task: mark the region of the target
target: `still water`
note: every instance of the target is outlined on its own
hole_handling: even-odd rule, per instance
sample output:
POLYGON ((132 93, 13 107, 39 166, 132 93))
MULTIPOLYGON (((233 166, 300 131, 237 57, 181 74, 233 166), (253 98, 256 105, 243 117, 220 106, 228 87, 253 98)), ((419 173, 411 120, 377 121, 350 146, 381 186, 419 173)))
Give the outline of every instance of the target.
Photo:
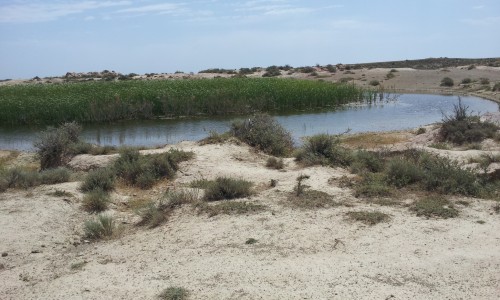
MULTIPOLYGON (((392 99, 374 104, 352 105, 336 111, 308 113, 274 116, 291 133, 298 144, 301 137, 322 133, 336 134, 348 130, 352 133, 375 131, 383 131, 409 129, 441 121, 444 114, 450 114, 458 101, 458 96, 415 94, 403 94, 392 99)), ((166 120, 138 120, 105 124, 85 125, 82 134, 83 139, 91 143, 102 145, 129 146, 144 146, 151 147, 175 143, 185 140, 199 140, 207 136, 210 131, 225 132, 230 128, 231 122, 242 117, 218 118, 205 118, 166 120)), ((32 145, 37 133, 45 128, 21 127, 0 128, 0 149, 32 150, 32 145)), ((476 97, 462 97, 462 101, 474 114, 498 111, 499 107, 497 103, 476 97)))

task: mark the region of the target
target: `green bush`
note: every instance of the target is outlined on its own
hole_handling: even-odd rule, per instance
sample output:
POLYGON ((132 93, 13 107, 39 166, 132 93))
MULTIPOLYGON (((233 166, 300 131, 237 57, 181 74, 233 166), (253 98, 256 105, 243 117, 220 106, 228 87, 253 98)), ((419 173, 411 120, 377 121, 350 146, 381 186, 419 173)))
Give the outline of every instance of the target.
POLYGON ((470 84, 472 82, 471 78, 465 78, 460 82, 463 84, 470 84))
POLYGON ((88 192, 96 190, 101 190, 106 192, 110 191, 114 189, 115 181, 115 177, 114 173, 111 169, 107 168, 101 168, 96 170, 90 171, 85 178, 80 188, 82 192, 88 192))
POLYGON ((381 172, 384 168, 384 161, 379 153, 362 150, 359 150, 352 156, 351 169, 354 173, 360 173, 365 171, 372 172, 376 172, 374 173, 381 172))
POLYGON ((397 187, 402 187, 419 182, 421 181, 424 176, 423 171, 420 167, 413 162, 407 160, 403 158, 395 158, 389 161, 387 171, 387 179, 389 183, 397 187))
POLYGON ((454 81, 450 77, 446 77, 441 80, 441 86, 447 87, 451 87, 454 86, 454 81))
POLYGON ((235 179, 227 177, 219 177, 206 189, 204 199, 208 201, 226 200, 246 197, 251 195, 253 193, 251 191, 252 183, 248 181, 240 179, 235 179))
POLYGON ((119 157, 115 162, 113 168, 118 177, 122 178, 130 184, 144 189, 149 188, 162 178, 173 178, 178 168, 178 163, 184 161, 193 157, 193 153, 176 150, 173 149, 165 153, 146 155, 140 155, 139 151, 134 149, 123 149, 120 153, 119 157))
POLYGON ((101 212, 107 209, 110 199, 109 195, 105 192, 101 190, 94 190, 84 196, 83 201, 83 207, 86 211, 91 212, 101 212))
POLYGON ((384 174, 376 173, 366 173, 363 177, 362 181, 354 187, 356 197, 387 197, 392 195, 393 193, 392 189, 387 184, 384 174))
POLYGON ((184 300, 188 299, 189 292, 185 288, 179 287, 170 287, 166 289, 158 296, 158 298, 164 300, 184 300))
POLYGON ((231 130, 232 134, 239 139, 253 147, 256 147, 266 153, 277 156, 285 156, 292 152, 293 146, 293 140, 291 134, 285 129, 274 119, 270 116, 265 114, 259 114, 242 122, 233 122, 231 130))
POLYGON ((89 220, 85 222, 84 227, 85 237, 92 240, 96 240, 101 239, 107 237, 111 237, 113 234, 115 226, 112 217, 104 214, 99 214, 95 219, 89 220))
POLYGON ((325 134, 319 134, 311 137, 308 137, 302 147, 296 152, 295 156, 296 160, 306 165, 317 165, 348 166, 352 162, 353 158, 350 151, 341 147, 338 136, 325 134))
POLYGON ((442 197, 436 197, 430 196, 432 197, 427 197, 423 199, 418 200, 411 209, 417 213, 417 216, 436 217, 445 218, 443 219, 452 218, 458 216, 458 212, 450 201, 442 197))
POLYGON ((269 157, 266 162, 266 167, 271 169, 275 169, 279 170, 284 168, 284 163, 283 159, 278 159, 274 157, 269 157))
POLYGON ((55 168, 63 164, 70 154, 71 146, 79 141, 79 136, 81 128, 75 121, 70 123, 65 123, 57 128, 50 128, 40 134, 34 143, 34 147, 36 148, 36 152, 41 161, 41 169, 55 168))
POLYGON ((261 76, 264 77, 271 77, 280 76, 281 74, 281 73, 280 69, 276 66, 271 66, 266 68, 266 72, 261 76))
POLYGON ((68 169, 63 167, 58 167, 60 168, 45 170, 39 173, 40 177, 40 180, 42 184, 55 184, 69 181, 71 174, 71 173, 68 169))
POLYGON ((444 117, 439 133, 440 140, 446 143, 446 141, 461 145, 465 143, 471 144, 480 142, 487 138, 494 138, 497 134, 498 126, 489 122, 481 122, 479 116, 474 116, 469 113, 468 107, 463 104, 459 97, 459 103, 454 106, 454 110, 452 115, 444 117))

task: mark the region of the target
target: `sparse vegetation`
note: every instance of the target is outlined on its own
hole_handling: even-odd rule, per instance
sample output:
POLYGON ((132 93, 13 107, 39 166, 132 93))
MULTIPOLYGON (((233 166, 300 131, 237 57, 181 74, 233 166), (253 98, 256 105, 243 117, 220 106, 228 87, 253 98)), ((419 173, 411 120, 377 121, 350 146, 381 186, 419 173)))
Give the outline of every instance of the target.
POLYGON ((43 184, 55 184, 69 181, 70 175, 70 171, 65 168, 49 169, 39 172, 27 168, 19 167, 14 167, 6 170, 0 170, 0 191, 4 191, 9 188, 20 188, 25 189, 43 184))
POLYGON ((372 80, 368 83, 372 86, 379 86, 380 84, 381 83, 377 80, 372 80))
POLYGON ((234 136, 246 143, 261 150, 266 153, 277 156, 284 156, 292 152, 293 146, 293 140, 291 134, 285 129, 274 119, 270 116, 265 114, 258 114, 247 120, 240 122, 233 122, 231 130, 234 136))
POLYGON ((75 121, 70 123, 65 123, 57 128, 50 128, 42 132, 34 143, 34 147, 36 148, 36 152, 40 159, 41 163, 41 170, 58 167, 64 164, 66 159, 69 158, 71 146, 79 141, 79 136, 81 128, 75 121))
POLYGON ((284 168, 284 162, 282 158, 278 159, 274 157, 269 157, 266 162, 266 166, 267 168, 279 170, 284 168))
POLYGON ((157 202, 150 202, 138 209, 137 213, 141 216, 141 220, 138 225, 145 225, 151 228, 156 227, 167 221, 170 214, 177 208, 185 204, 195 203, 198 199, 198 195, 196 191, 182 190, 172 191, 168 190, 157 202))
POLYGON ((266 68, 266 72, 261 76, 264 77, 274 77, 282 75, 280 69, 276 66, 271 66, 266 68))
POLYGON ((214 182, 209 185, 205 192, 204 200, 208 201, 227 200, 246 197, 250 196, 252 193, 251 188, 253 184, 248 181, 240 179, 236 179, 228 177, 217 177, 214 182))
POLYGON ((350 219, 357 221, 362 222, 368 225, 372 226, 382 222, 386 221, 390 218, 387 214, 375 211, 354 211, 352 212, 348 212, 347 215, 350 219))
POLYGON ((243 201, 222 201, 224 202, 213 203, 215 204, 210 203, 202 202, 195 204, 199 212, 208 214, 209 218, 220 214, 231 215, 240 215, 254 213, 262 211, 266 209, 266 206, 249 202, 243 201))
POLYGON ((498 83, 495 83, 493 87, 492 86, 492 91, 500 91, 500 82, 496 82, 498 83))
POLYGON ((48 195, 58 197, 71 197, 74 195, 69 192, 62 190, 58 190, 57 188, 54 192, 48 193, 48 195))
POLYGON ((295 153, 296 160, 305 165, 316 165, 347 166, 351 163, 352 159, 351 152, 341 147, 339 137, 335 135, 319 134, 306 139, 303 146, 295 153))
POLYGON ((441 80, 441 84, 439 85, 446 87, 450 87, 454 86, 454 80, 449 77, 445 77, 441 80))
POLYGON ((458 212, 450 201, 445 198, 441 196, 430 196, 422 199, 417 200, 412 208, 412 210, 416 212, 418 216, 433 217, 438 217, 446 219, 451 218, 458 216, 458 212))
POLYGON ((105 214, 99 214, 95 219, 89 220, 85 222, 84 227, 85 237, 91 240, 98 240, 104 238, 110 238, 113 234, 115 227, 112 217, 105 214))
POLYGON ((163 292, 158 295, 158 298, 162 300, 184 300, 188 299, 188 297, 189 293, 187 289, 180 287, 170 287, 166 289, 163 292))
POLYGON ((258 242, 259 241, 254 238, 250 238, 246 240, 245 244, 249 245, 254 244, 258 242))
POLYGON ((321 191, 313 190, 307 189, 309 190, 304 190, 298 195, 296 191, 294 193, 290 194, 286 202, 287 205, 304 209, 312 209, 334 207, 341 205, 337 202, 336 202, 333 196, 327 193, 321 191))
POLYGON ((420 135, 426 133, 426 129, 422 127, 421 127, 417 129, 416 134, 416 135, 420 135))
POLYGON ((103 211, 107 209, 109 202, 110 204, 110 199, 109 195, 105 192, 101 190, 93 190, 84 196, 83 201, 83 207, 86 211, 94 213, 98 213, 103 211))
POLYGON ((213 144, 220 144, 224 143, 229 140, 232 136, 230 133, 231 132, 219 133, 215 131, 210 131, 208 137, 205 138, 199 141, 200 145, 213 144))
POLYGON ((115 186, 115 174, 111 169, 107 168, 102 168, 94 170, 89 172, 82 183, 80 188, 82 192, 89 192, 99 190, 106 192, 113 190, 115 186))
POLYGON ((468 84, 472 83, 472 82, 471 78, 464 78, 461 82, 461 84, 468 84))
POLYGON ((487 138, 494 138, 499 127, 492 123, 488 122, 482 122, 478 116, 473 116, 469 111, 468 106, 464 106, 460 98, 458 104, 454 106, 454 110, 452 114, 444 117, 439 133, 441 141, 446 141, 461 145, 465 143, 473 143, 480 142, 487 138))

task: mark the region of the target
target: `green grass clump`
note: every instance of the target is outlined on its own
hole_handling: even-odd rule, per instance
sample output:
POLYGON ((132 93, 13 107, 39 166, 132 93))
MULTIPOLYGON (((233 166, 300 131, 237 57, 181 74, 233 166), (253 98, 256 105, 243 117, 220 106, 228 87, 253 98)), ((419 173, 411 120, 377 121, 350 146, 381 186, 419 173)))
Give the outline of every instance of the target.
POLYGON ((112 217, 104 214, 99 214, 95 219, 89 220, 85 222, 84 227, 85 237, 91 240, 98 240, 104 238, 110 238, 113 234, 115 227, 112 217))
POLYGON ((170 214, 177 208, 185 204, 193 203, 198 200, 198 194, 194 191, 181 190, 179 191, 172 191, 168 190, 158 202, 150 202, 136 212, 141 216, 141 220, 138 225, 145 225, 151 228, 156 227, 167 221, 170 214))
POLYGON ((218 78, 212 79, 161 80, 138 80, 87 82, 56 84, 25 84, 0 87, 0 125, 31 124, 59 124, 70 121, 75 121, 83 123, 112 121, 114 120, 206 115, 238 115, 259 112, 270 112, 301 111, 322 108, 329 108, 355 101, 362 101, 373 96, 371 92, 355 86, 316 81, 272 78, 218 78))
POLYGON ((385 174, 377 173, 366 173, 358 184, 355 184, 354 188, 356 197, 389 197, 393 195, 393 190, 386 181, 385 174))
POLYGON ((113 190, 115 186, 115 175, 113 171, 109 168, 102 168, 90 171, 85 178, 80 188, 82 192, 90 192, 96 190, 100 190, 106 192, 113 190))
POLYGON ((295 192, 290 194, 286 202, 286 204, 296 207, 304 209, 312 209, 334 207, 341 205, 333 199, 335 198, 327 193, 321 191, 313 190, 303 190, 299 195, 295 192))
POLYGON ((232 135, 228 132, 223 133, 219 133, 215 131, 210 131, 208 137, 205 138, 199 141, 201 142, 198 142, 202 145, 211 144, 222 144, 229 140, 230 139, 232 135))
POLYGON ((166 300, 184 300, 188 299, 188 297, 189 293, 187 289, 180 287, 170 287, 161 292, 158 296, 159 299, 166 300))
POLYGON ((375 225, 382 222, 386 221, 390 218, 387 214, 375 211, 355 211, 353 212, 348 212, 347 215, 350 219, 357 221, 359 221, 371 226, 375 225))
POLYGON ((236 179, 228 177, 218 177, 213 183, 209 185, 205 192, 204 200, 208 201, 227 200, 246 197, 250 196, 252 193, 251 188, 254 183, 244 180, 240 179, 236 179))
POLYGON ((442 197, 438 196, 432 196, 422 199, 418 200, 411 209, 417 213, 417 216, 434 217, 438 217, 446 219, 451 218, 458 216, 458 212, 450 201, 442 197))
POLYGON ((266 161, 266 167, 272 169, 280 170, 284 168, 284 163, 283 159, 278 159, 274 157, 269 157, 266 161))
POLYGON ((277 156, 285 156, 291 152, 293 148, 293 140, 291 134, 285 129, 274 119, 270 116, 265 114, 258 114, 242 122, 233 122, 231 130, 234 136, 251 146, 256 147, 266 153, 277 156))
POLYGON ((363 150, 357 150, 352 157, 352 161, 350 165, 351 169, 354 173, 361 173, 366 171, 375 173, 380 172, 384 169, 384 161, 380 154, 376 152, 372 152, 363 150))
POLYGON ((472 82, 471 78, 464 78, 461 82, 461 84, 468 84, 472 83, 472 82))
POLYGON ((65 168, 50 169, 39 172, 32 170, 20 167, 12 168, 0 171, 0 191, 4 191, 8 188, 19 188, 26 189, 32 187, 38 186, 42 184, 55 184, 69 181, 70 175, 70 171, 65 168))
POLYGON ((248 202, 232 201, 224 201, 217 203, 213 204, 209 204, 205 202, 201 202, 196 205, 197 208, 200 213, 206 213, 210 217, 212 217, 220 214, 229 215, 240 215, 254 213, 259 212, 266 209, 265 205, 256 204, 248 202))
POLYGON ((68 182, 70 178, 71 174, 70 170, 64 167, 60 167, 58 168, 45 170, 39 173, 40 177, 40 180, 42 184, 55 184, 59 183, 68 182))
POLYGON ((110 203, 110 199, 109 195, 105 192, 101 190, 93 190, 84 196, 83 201, 83 207, 86 211, 94 213, 98 213, 104 211, 108 208, 108 204, 110 203))
POLYGON ((307 139, 302 147, 296 152, 295 159, 305 165, 316 165, 347 166, 352 162, 352 157, 351 152, 341 147, 338 136, 325 134, 320 134, 307 138, 307 139))
POLYGON ((63 190, 59 190, 57 189, 53 192, 47 194, 53 196, 58 197, 71 197, 74 195, 69 192, 63 190))
POLYGON ((163 178, 173 178, 178 169, 178 163, 189 159, 193 157, 193 153, 176 150, 171 150, 165 153, 146 155, 140 155, 139 151, 134 149, 123 149, 120 153, 119 157, 114 163, 113 168, 118 177, 122 178, 127 182, 132 185, 145 189, 149 188, 154 185, 157 181, 163 178))

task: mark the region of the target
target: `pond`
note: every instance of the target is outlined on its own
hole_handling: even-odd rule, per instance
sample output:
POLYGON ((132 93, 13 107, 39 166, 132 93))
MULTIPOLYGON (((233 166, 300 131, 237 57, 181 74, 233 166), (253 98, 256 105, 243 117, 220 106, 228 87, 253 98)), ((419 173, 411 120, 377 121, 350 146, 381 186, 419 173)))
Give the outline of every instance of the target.
MULTIPOLYGON (((300 138, 320 133, 336 134, 350 130, 350 133, 399 130, 409 129, 441 121, 444 115, 450 114, 458 101, 458 96, 418 94, 403 94, 373 104, 353 105, 334 111, 307 113, 298 113, 287 115, 276 115, 275 118, 287 129, 291 132, 296 142, 300 144, 300 138)), ((101 145, 128 146, 141 146, 152 147, 175 143, 185 140, 199 140, 207 136, 210 131, 222 132, 227 131, 234 120, 243 118, 234 116, 222 118, 196 118, 168 120, 139 120, 119 122, 108 124, 95 124, 85 125, 81 136, 88 142, 101 145)), ((23 150, 32 150, 32 144, 38 132, 45 128, 19 127, 0 128, 0 149, 23 150)), ((462 101, 474 115, 498 111, 499 107, 497 103, 477 97, 463 96, 462 101)))

